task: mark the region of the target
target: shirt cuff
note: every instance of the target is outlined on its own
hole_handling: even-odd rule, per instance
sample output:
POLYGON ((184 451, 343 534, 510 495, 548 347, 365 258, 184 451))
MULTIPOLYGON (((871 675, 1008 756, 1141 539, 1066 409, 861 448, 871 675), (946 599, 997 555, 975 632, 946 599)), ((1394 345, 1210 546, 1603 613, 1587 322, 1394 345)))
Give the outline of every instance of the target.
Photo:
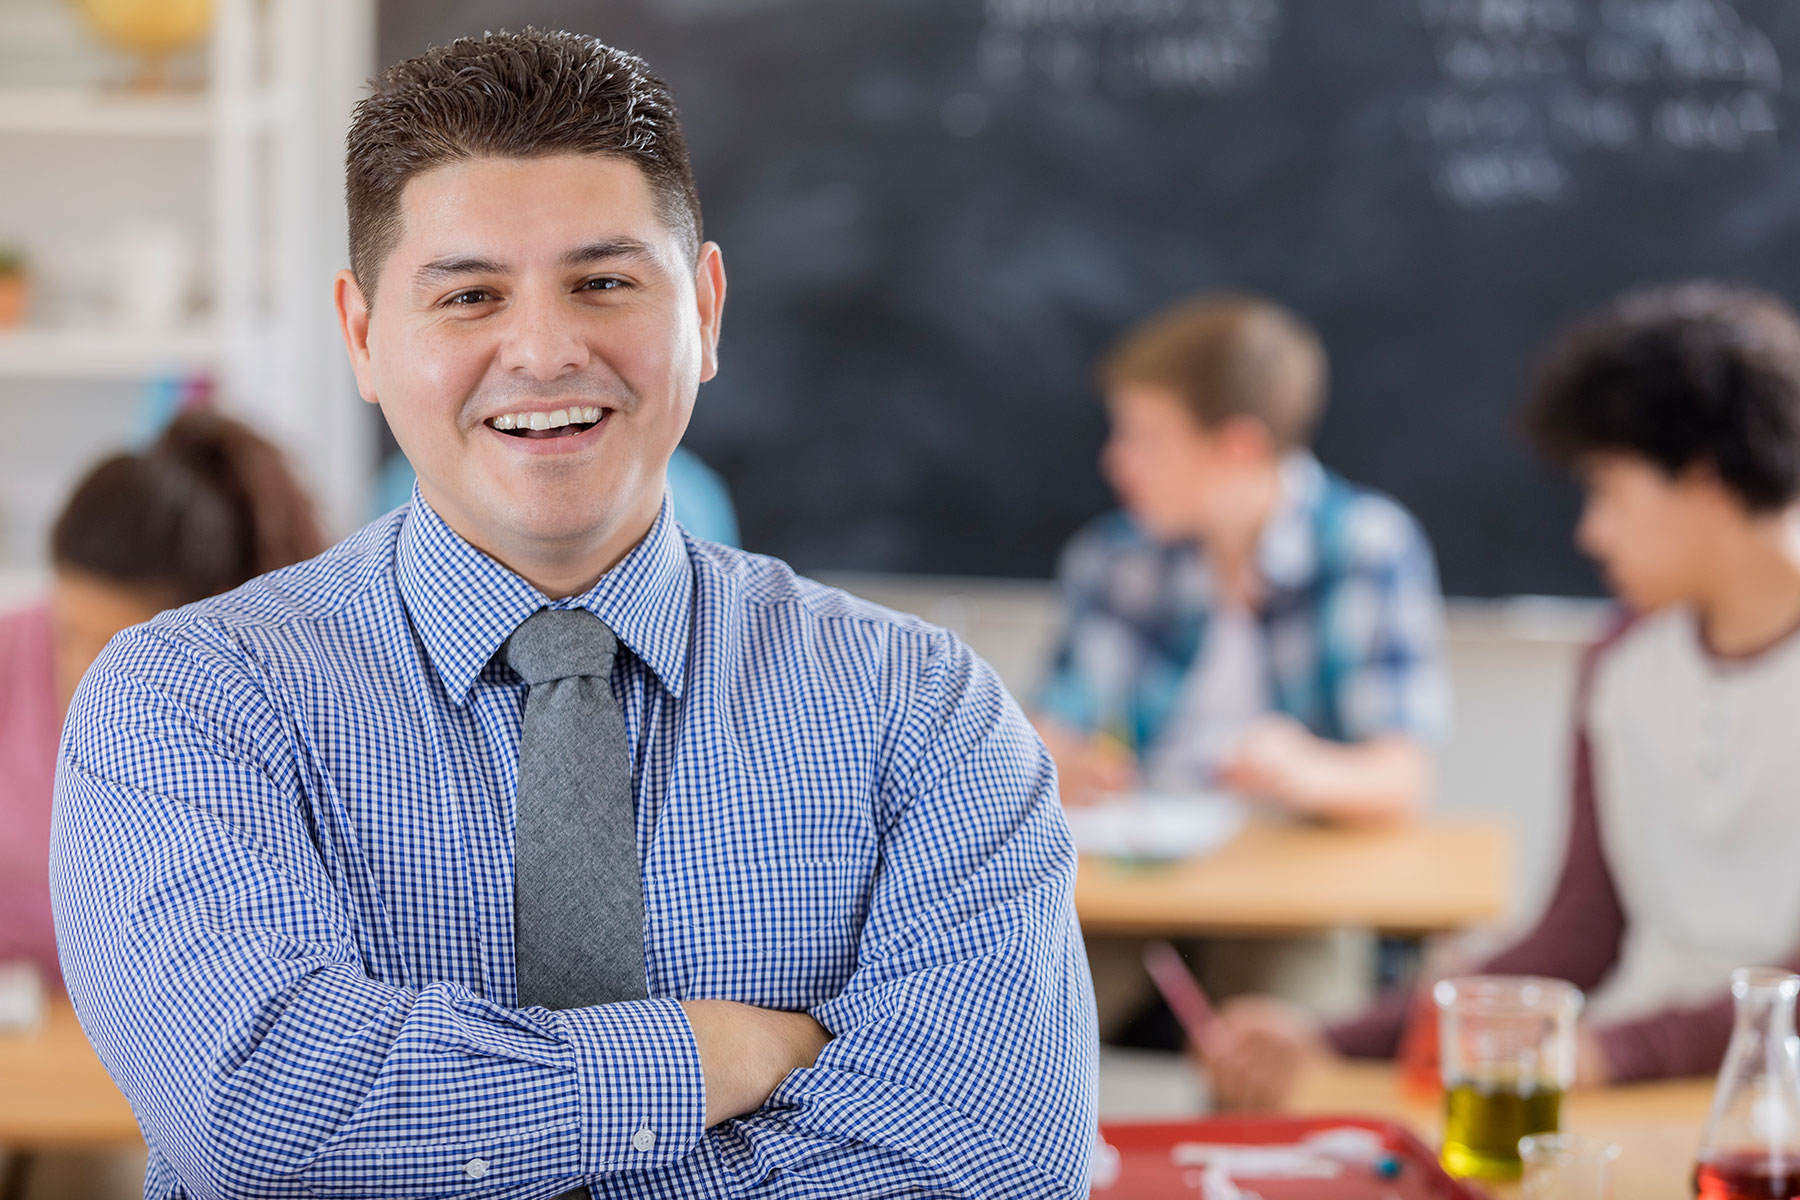
POLYGON ((569 1030, 575 1049, 580 1090, 584 1169, 597 1173, 661 1167, 675 1163, 692 1151, 704 1133, 705 1094, 701 1063, 692 1028, 678 1001, 658 998, 563 1010, 556 1014, 569 1030))

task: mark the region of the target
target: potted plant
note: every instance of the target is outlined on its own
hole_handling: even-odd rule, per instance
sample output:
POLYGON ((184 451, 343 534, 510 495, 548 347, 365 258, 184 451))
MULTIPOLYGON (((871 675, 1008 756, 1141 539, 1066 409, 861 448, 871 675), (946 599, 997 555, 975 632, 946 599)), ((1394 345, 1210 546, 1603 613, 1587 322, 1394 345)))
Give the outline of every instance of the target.
POLYGON ((29 279, 25 254, 20 250, 0 245, 0 328, 12 328, 22 323, 27 303, 29 279))

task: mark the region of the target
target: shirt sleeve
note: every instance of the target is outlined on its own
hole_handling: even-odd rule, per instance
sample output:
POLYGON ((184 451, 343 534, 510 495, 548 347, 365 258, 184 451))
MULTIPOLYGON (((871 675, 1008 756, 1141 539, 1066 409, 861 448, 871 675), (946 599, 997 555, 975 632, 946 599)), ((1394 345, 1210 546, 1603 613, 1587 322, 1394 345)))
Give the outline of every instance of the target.
POLYGON ((1364 497, 1344 515, 1335 554, 1343 559, 1337 585, 1331 592, 1320 618, 1324 624, 1321 670, 1327 674, 1325 693, 1334 697, 1342 737, 1351 743, 1399 733, 1433 745, 1449 732, 1450 691, 1444 653, 1444 610, 1434 557, 1423 530, 1405 510, 1382 498, 1364 497))
POLYGON ((560 1012, 501 1006, 463 986, 434 981, 399 987, 370 978, 339 883, 329 878, 301 797, 304 761, 250 662, 221 633, 190 627, 178 635, 150 626, 116 638, 85 680, 70 711, 56 787, 50 867, 60 953, 82 1027, 131 1104, 148 1140, 191 1196, 541 1196, 548 1181, 578 1182, 675 1162, 695 1149, 703 1128, 702 1076, 691 1029, 674 1001, 641 1001, 560 1012))
POLYGON ((1056 798, 1051 761, 990 669, 946 634, 933 639, 923 696, 895 734, 882 810, 886 830, 855 972, 841 993, 811 1011, 835 1037, 812 1068, 791 1073, 760 1113, 713 1129, 689 1163, 640 1183, 638 1195, 857 1198, 899 1195, 1042 1198, 1086 1196, 1088 1159, 1095 1138, 1096 1034, 1091 985, 1071 899, 1076 856, 1056 798))
POLYGON ((1097 678, 1097 671, 1112 675, 1127 669, 1124 642, 1106 611, 1105 584, 1110 556, 1106 551, 1103 525, 1076 534, 1064 551, 1058 565, 1058 593, 1062 617, 1042 681, 1030 700, 1034 716, 1047 717, 1076 732, 1089 733, 1099 731, 1105 718, 1106 692, 1117 689, 1117 680, 1097 678))
MULTIPOLYGON (((1626 917, 1605 857, 1599 826, 1590 747, 1584 716, 1575 731, 1571 777, 1571 812, 1565 857, 1560 876, 1542 916, 1529 934, 1476 968, 1479 973, 1546 976, 1566 980, 1587 992, 1599 984, 1615 966, 1625 934, 1626 917)), ((1328 1027, 1328 1038, 1339 1052, 1353 1057, 1387 1057, 1395 1054, 1412 1008, 1410 988, 1399 988, 1384 996, 1359 1017, 1328 1027)), ((1616 634, 1590 652, 1583 667, 1576 708, 1582 714, 1596 662, 1616 634)))
MULTIPOLYGON (((1661 1078, 1709 1075, 1721 1069, 1735 1020, 1735 1002, 1729 991, 1722 991, 1707 1001, 1689 1006, 1670 1007, 1638 1018, 1599 1027, 1595 1032, 1603 1047, 1613 1083, 1628 1083, 1661 1078)), ((1800 947, 1795 947, 1779 965, 1785 971, 1800 973, 1800 947)))

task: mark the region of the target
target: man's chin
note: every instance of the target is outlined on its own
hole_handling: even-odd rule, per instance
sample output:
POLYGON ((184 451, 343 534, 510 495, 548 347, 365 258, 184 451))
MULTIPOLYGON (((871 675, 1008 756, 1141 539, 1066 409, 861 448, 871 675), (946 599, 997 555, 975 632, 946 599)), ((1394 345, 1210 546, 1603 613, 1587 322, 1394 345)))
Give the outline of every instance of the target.
POLYGON ((1610 574, 1606 580, 1608 590, 1617 601, 1632 612, 1642 615, 1650 615, 1683 604, 1682 598, 1661 589, 1623 582, 1610 574))
POLYGON ((1125 508, 1132 520, 1142 532, 1155 541, 1170 542, 1182 540, 1183 536, 1178 522, 1163 514, 1148 512, 1140 508, 1129 507, 1125 508))
POLYGON ((578 506, 571 505, 567 496, 548 499, 529 499, 512 508, 507 524, 519 538, 546 544, 573 545, 606 539, 617 526, 621 508, 615 504, 596 503, 592 497, 585 497, 578 506))

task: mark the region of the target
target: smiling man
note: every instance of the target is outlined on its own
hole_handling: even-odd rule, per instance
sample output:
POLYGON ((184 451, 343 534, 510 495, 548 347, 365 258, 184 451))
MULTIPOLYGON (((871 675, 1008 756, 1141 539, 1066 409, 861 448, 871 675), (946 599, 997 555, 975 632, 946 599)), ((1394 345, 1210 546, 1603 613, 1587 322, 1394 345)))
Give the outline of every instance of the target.
POLYGON ((362 396, 380 406, 420 478, 412 503, 316 559, 120 635, 73 702, 59 770, 52 867, 61 956, 82 1024, 136 1110, 151 1151, 146 1196, 1071 1196, 1084 1194, 1094 1115, 1093 1000, 1070 903, 1074 862, 1049 759, 992 672, 949 634, 795 577, 783 564, 693 540, 670 517, 664 475, 702 382, 715 375, 725 279, 719 247, 701 241, 698 204, 671 98, 640 60, 583 37, 530 32, 460 41, 389 69, 359 108, 348 139, 351 269, 337 279, 337 305, 362 396))

